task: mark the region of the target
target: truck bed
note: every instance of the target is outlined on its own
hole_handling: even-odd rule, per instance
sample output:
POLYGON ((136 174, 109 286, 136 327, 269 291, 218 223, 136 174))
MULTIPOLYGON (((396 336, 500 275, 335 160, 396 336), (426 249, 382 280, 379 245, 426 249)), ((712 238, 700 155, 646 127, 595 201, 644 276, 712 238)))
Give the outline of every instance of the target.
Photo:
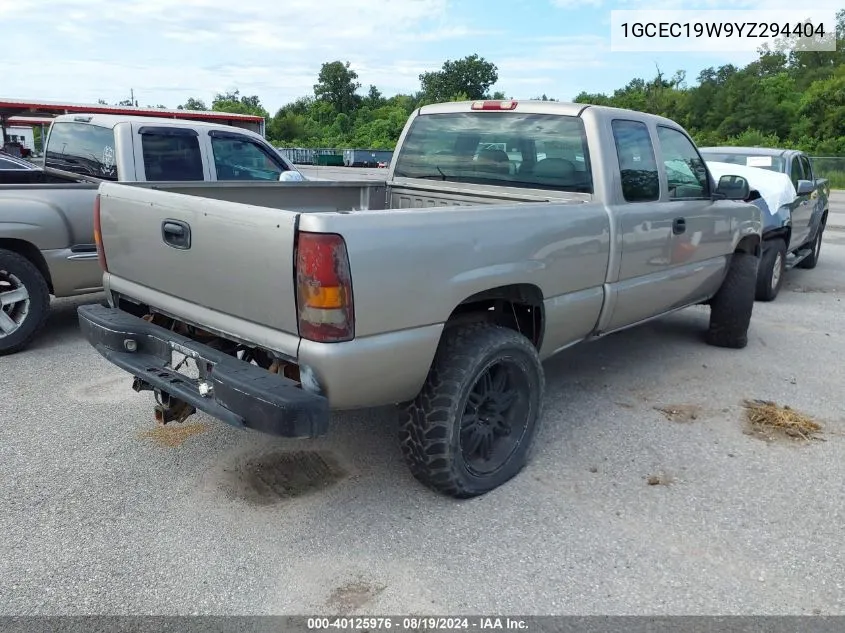
MULTIPOLYGON (((100 188, 100 218, 110 289, 171 312, 174 316, 188 318, 188 312, 202 311, 205 325, 223 333, 229 332, 233 317, 260 327, 254 337, 266 342, 272 331, 292 337, 283 347, 294 354, 298 345, 298 317, 295 299, 294 259, 297 231, 308 231, 304 218, 311 218, 311 231, 324 232, 319 225, 353 215, 369 215, 369 221, 356 217, 358 229, 348 228, 352 273, 369 267, 370 245, 387 239, 407 257, 459 258, 450 264, 458 272, 472 269, 465 257, 485 260, 495 252, 502 233, 486 235, 502 222, 524 225, 524 214, 515 212, 514 205, 536 202, 544 209, 539 215, 556 212, 548 203, 579 203, 584 196, 575 193, 555 200, 550 193, 499 187, 494 197, 477 185, 435 182, 425 187, 379 181, 306 181, 287 183, 103 183, 100 188), (478 245, 470 253, 452 252, 449 226, 460 227, 464 240, 468 230, 478 245), (416 234, 432 242, 426 253, 411 253, 406 242, 416 234), (465 216, 468 206, 498 206, 496 214, 485 211, 484 218, 465 216), (165 231, 184 231, 190 238, 180 245, 168 244, 165 231)), ((585 235, 607 236, 607 216, 584 212, 570 215, 573 223, 593 216, 585 235)), ((596 278, 584 281, 589 285, 603 282, 608 256, 599 250, 596 254, 596 278)), ((364 335, 376 325, 366 310, 358 315, 359 334, 364 335)), ((528 244, 538 229, 523 227, 529 251, 537 248, 528 244)), ((424 277, 427 264, 413 267, 424 277)), ((365 274, 356 291, 365 293, 365 274)), ((472 274, 458 285, 473 284, 472 274)))
POLYGON ((374 210, 486 205, 508 202, 588 201, 589 196, 549 191, 530 190, 497 186, 493 189, 480 185, 432 182, 423 186, 398 181, 366 180, 356 181, 344 180, 340 181, 309 181, 284 183, 260 182, 123 183, 132 186, 229 202, 266 207, 301 213, 332 211, 336 212, 374 210))

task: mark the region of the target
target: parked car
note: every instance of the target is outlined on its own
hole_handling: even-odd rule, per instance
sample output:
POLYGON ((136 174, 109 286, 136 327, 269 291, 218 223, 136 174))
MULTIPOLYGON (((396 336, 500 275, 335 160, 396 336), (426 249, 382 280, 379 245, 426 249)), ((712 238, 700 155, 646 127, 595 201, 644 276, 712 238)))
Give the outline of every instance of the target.
POLYGON ((577 343, 601 337, 699 303, 711 306, 707 343, 733 349, 746 347, 762 233, 761 210, 743 201, 750 191, 743 177, 727 175, 714 182, 687 131, 669 119, 627 110, 553 102, 486 101, 427 105, 410 115, 385 181, 292 183, 288 186, 202 183, 191 186, 102 183, 95 215, 98 251, 104 270, 107 305, 85 305, 78 310, 82 332, 100 354, 136 378, 132 388, 156 393, 155 419, 162 423, 182 421, 198 409, 235 426, 287 437, 315 437, 327 433, 331 411, 400 403, 400 443, 412 475, 431 488, 456 498, 480 495, 501 485, 522 470, 541 420, 545 379, 542 361, 577 343), (539 142, 562 138, 579 147, 585 162, 536 157, 539 142), (485 148, 473 162, 478 146, 504 141, 520 150, 520 170, 514 174, 505 150, 485 148), (688 166, 677 181, 656 157, 688 166), (197 379, 178 371, 182 354, 196 365, 197 379))
POLYGON ((98 262, 94 238, 93 209, 99 183, 106 181, 274 181, 303 176, 258 134, 226 125, 148 117, 105 115, 62 115, 55 119, 47 136, 44 168, 0 171, 0 294, 3 307, 0 316, 0 355, 20 351, 35 338, 46 320, 51 296, 64 297, 102 291, 102 272, 98 262))
MULTIPOLYGON (((4 180, 3 173, 6 172, 33 171, 38 171, 39 170, 38 166, 22 158, 0 151, 0 185, 4 180)), ((11 179, 14 175, 10 174, 7 179, 11 179)))
POLYGON ((763 253, 758 273, 756 299, 769 302, 776 298, 782 285, 785 271, 794 267, 812 269, 817 265, 828 215, 830 189, 827 179, 817 178, 807 155, 797 150, 739 147, 709 147, 700 149, 705 161, 726 164, 723 170, 741 174, 748 180, 751 189, 755 189, 755 180, 766 180, 760 186, 781 195, 777 208, 771 208, 763 198, 757 198, 755 204, 764 209, 763 253), (763 175, 757 176, 753 170, 765 170, 785 175, 784 185, 779 185, 763 175), (739 170, 735 167, 747 167, 753 171, 739 170))

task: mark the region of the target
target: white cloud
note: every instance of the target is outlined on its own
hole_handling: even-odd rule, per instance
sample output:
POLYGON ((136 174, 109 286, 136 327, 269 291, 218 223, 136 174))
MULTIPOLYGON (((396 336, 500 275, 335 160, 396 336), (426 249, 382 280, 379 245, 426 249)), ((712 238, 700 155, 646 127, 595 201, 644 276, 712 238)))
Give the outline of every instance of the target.
MULTIPOLYGON (((614 9, 689 10, 702 10, 706 9, 719 10, 760 10, 760 20, 764 22, 767 11, 776 10, 793 10, 797 7, 793 0, 662 0, 658 5, 652 0, 617 0, 613 1, 601 0, 549 0, 552 6, 564 9, 576 9, 594 7, 605 7, 608 12, 614 9)), ((842 8, 840 0, 816 0, 812 5, 815 10, 838 10, 842 8)))
POLYGON ((310 0, 119 0, 0 0, 0 14, 4 28, 4 65, 16 71, 4 74, 2 93, 10 97, 54 99, 74 102, 124 99, 133 88, 140 103, 175 106, 192 95, 210 102, 215 93, 237 88, 244 94, 258 94, 270 111, 297 97, 311 93, 322 62, 338 59, 351 61, 363 85, 374 84, 386 93, 419 89, 419 73, 439 68, 445 59, 440 46, 498 34, 455 19, 448 0, 322 0, 316 5, 310 0))

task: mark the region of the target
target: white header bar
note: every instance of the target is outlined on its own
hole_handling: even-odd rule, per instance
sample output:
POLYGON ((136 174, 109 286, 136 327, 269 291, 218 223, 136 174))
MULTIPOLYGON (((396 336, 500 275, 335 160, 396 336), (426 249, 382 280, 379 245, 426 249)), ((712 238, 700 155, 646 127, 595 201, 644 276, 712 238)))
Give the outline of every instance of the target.
POLYGON ((836 51, 836 14, 834 10, 809 8, 804 10, 670 10, 611 10, 611 52, 755 52, 765 44, 774 49, 782 43, 791 49, 814 51, 836 51))

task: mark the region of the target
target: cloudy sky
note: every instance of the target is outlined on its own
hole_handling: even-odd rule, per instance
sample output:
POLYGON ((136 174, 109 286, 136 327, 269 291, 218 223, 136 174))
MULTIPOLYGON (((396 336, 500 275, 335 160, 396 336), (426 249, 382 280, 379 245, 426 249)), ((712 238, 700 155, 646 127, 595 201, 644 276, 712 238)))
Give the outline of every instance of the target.
MULTIPOLYGON (((682 68, 693 82, 701 68, 728 63, 744 64, 754 57, 752 52, 720 51, 688 53, 610 52, 610 9, 694 7, 771 10, 796 4, 786 0, 737 0, 728 3, 711 0, 674 0, 658 5, 648 0, 435 0, 133 0, 0 0, 1 53, 0 97, 39 99, 89 103, 101 98, 113 103, 128 98, 132 88, 140 105, 176 106, 193 95, 209 103, 216 92, 238 89, 244 94, 257 94, 271 113, 290 100, 311 92, 322 61, 350 60, 364 86, 375 84, 386 94, 418 89, 420 72, 438 69, 443 61, 477 53, 499 66, 498 88, 519 99, 546 94, 566 101, 581 91, 608 92, 639 76, 652 78, 657 64, 668 76, 682 68)), ((827 0, 821 0, 821 6, 836 7, 827 0)))

